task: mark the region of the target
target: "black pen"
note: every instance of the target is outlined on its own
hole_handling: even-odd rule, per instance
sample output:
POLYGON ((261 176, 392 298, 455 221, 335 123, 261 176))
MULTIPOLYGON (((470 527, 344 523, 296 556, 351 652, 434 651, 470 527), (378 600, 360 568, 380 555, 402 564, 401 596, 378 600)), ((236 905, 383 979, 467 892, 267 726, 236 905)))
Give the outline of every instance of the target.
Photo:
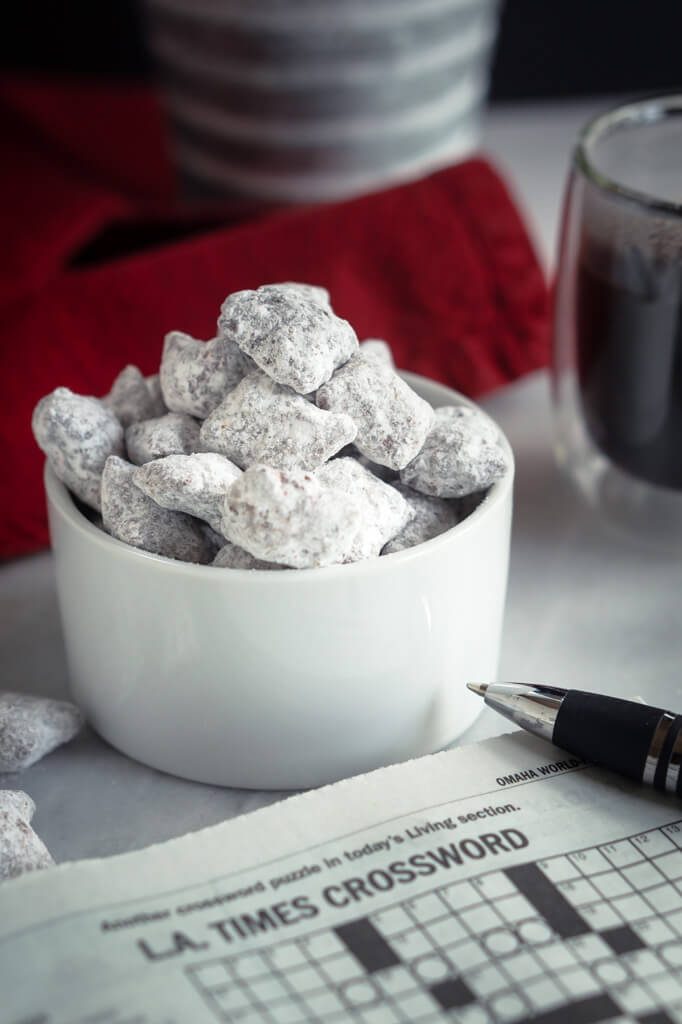
POLYGON ((652 785, 660 790, 682 796, 682 716, 645 704, 582 691, 568 690, 546 685, 501 683, 487 684, 467 683, 468 688, 484 698, 486 704, 524 729, 585 760, 632 779, 652 785))

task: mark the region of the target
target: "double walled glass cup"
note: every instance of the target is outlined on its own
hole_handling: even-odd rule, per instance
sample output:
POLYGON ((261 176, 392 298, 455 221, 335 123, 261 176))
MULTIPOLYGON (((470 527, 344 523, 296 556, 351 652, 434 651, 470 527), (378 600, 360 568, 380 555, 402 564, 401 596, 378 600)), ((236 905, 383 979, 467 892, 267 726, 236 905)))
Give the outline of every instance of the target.
POLYGON ((553 376, 557 459, 590 502, 612 522, 682 551, 682 94, 633 102, 599 116, 586 125, 576 145, 565 203, 555 307, 553 376))

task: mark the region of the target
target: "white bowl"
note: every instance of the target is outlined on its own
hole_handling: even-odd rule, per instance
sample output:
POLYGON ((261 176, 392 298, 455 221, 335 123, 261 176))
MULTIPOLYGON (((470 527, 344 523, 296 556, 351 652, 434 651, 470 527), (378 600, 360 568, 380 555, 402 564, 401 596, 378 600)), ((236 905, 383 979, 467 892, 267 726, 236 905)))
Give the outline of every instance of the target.
MULTIPOLYGON (((465 687, 465 681, 496 677, 507 577, 512 504, 513 458, 508 450, 510 470, 466 520, 439 537, 411 549, 356 564, 286 572, 231 570, 183 563, 137 550, 108 536, 85 517, 48 467, 44 476, 72 693, 96 730, 115 747, 151 767, 201 782, 249 788, 299 788, 315 786, 444 747, 469 727, 482 705, 465 687)), ((467 402, 459 393, 415 375, 403 376, 433 406, 467 402)))

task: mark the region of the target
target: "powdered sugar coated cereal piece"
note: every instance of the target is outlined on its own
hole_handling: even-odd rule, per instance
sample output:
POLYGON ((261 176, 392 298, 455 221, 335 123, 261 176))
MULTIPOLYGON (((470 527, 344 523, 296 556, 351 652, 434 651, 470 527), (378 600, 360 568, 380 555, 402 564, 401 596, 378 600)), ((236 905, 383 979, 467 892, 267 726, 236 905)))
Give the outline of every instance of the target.
POLYGON ((102 479, 102 513, 104 529, 116 539, 149 552, 183 561, 206 564, 212 558, 212 551, 199 521, 184 513, 164 509, 140 490, 133 482, 134 465, 116 457, 110 457, 105 466, 102 479))
POLYGON ((287 566, 260 560, 256 558, 247 551, 227 541, 219 551, 211 564, 216 567, 251 570, 286 570, 287 566))
POLYGON ((318 407, 326 410, 347 412, 358 426, 354 443, 359 451, 373 461, 394 470, 400 470, 417 455, 423 445, 434 418, 433 408, 418 396, 393 370, 374 356, 359 352, 335 373, 331 380, 318 390, 316 400, 318 407))
POLYGON ((268 286, 299 293, 306 297, 324 307, 331 308, 331 297, 329 291, 324 287, 306 283, 292 282, 283 282, 268 286))
POLYGON ((455 526, 460 521, 459 508, 456 502, 422 494, 400 483, 393 485, 402 495, 413 512, 412 519, 383 547, 382 554, 388 554, 418 545, 443 533, 455 526))
POLYGON ((125 438, 129 460, 137 465, 142 465, 152 460, 175 454, 190 454, 196 451, 199 446, 200 426, 194 418, 184 413, 168 413, 160 417, 133 424, 126 429, 125 438))
POLYGON ((332 456, 353 439, 357 430, 352 420, 344 414, 323 412, 301 396, 277 384, 260 370, 244 378, 204 422, 200 434, 202 447, 221 453, 244 468, 255 463, 262 463, 278 469, 300 468, 310 470, 332 456))
POLYGON ((44 844, 36 834, 24 817, 11 810, 0 809, 0 881, 14 878, 28 871, 39 870, 54 865, 54 860, 44 844))
POLYGON ((164 415, 169 411, 164 401, 160 383, 160 378, 158 373, 146 377, 145 381, 150 397, 152 405, 152 410, 149 418, 157 418, 164 415))
POLYGON ((204 418, 218 405, 226 393, 236 385, 245 373, 242 355, 235 343, 220 337, 205 342, 179 331, 173 331, 165 336, 160 372, 160 383, 165 403, 169 410, 204 418))
POLYGON ((97 398, 78 395, 61 386, 39 401, 33 413, 32 426, 34 436, 56 475, 78 498, 94 509, 100 509, 100 485, 102 470, 107 458, 112 454, 119 455, 123 454, 123 429, 114 413, 97 398))
POLYGON ((76 706, 68 702, 36 696, 4 691, 0 693, 0 772, 11 772, 20 771, 32 765, 60 745, 69 741, 78 733, 83 723, 83 716, 76 706))
POLYGON ((360 343, 359 350, 362 354, 371 356, 377 359, 383 364, 394 369, 395 365, 391 348, 385 340, 372 338, 368 338, 360 343))
POLYGON ((0 812, 9 812, 13 813, 29 824, 35 811, 35 804, 31 797, 23 791, 17 790, 0 790, 0 812))
POLYGON ((357 497, 326 487, 311 474, 301 470, 282 471, 263 465, 255 465, 246 470, 229 491, 224 504, 222 532, 230 541, 261 560, 298 568, 318 567, 345 561, 361 526, 363 509, 357 497))
POLYGON ((315 473, 315 478, 326 487, 340 495, 348 495, 356 498, 362 511, 362 520, 359 529, 345 553, 344 561, 352 562, 378 556, 384 545, 406 526, 413 514, 411 509, 401 494, 393 487, 380 480, 352 458, 337 458, 319 467, 315 473))
POLYGON ((102 399, 103 403, 113 411, 124 428, 134 423, 156 416, 156 404, 148 386, 147 381, 137 366, 129 364, 117 376, 108 395, 102 399))
POLYGON ((223 455, 205 452, 186 455, 171 455, 151 461, 135 469, 132 474, 133 483, 162 508, 187 513, 207 522, 215 531, 219 531, 222 514, 222 503, 227 490, 241 474, 241 470, 223 455))
POLYGON ((248 354, 269 377, 301 394, 311 393, 331 377, 335 369, 344 363, 357 351, 358 343, 354 330, 348 322, 336 316, 329 307, 296 286, 266 285, 254 291, 248 290, 237 292, 227 297, 222 307, 218 327, 221 335, 236 342, 242 351, 248 354))
POLYGON ((480 410, 463 405, 439 407, 435 413, 435 420, 421 451, 401 472, 401 482, 425 494, 446 498, 457 498, 485 489, 504 474, 507 468, 507 461, 498 430, 494 423, 480 410))

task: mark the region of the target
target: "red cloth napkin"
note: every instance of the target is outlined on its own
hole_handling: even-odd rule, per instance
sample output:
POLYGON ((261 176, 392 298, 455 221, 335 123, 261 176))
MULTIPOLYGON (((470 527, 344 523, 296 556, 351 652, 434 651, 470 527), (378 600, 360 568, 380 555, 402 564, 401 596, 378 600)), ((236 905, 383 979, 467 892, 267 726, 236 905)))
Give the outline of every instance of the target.
POLYGON ((173 328, 212 338, 220 302, 231 291, 279 280, 309 281, 329 287, 336 311, 353 323, 360 337, 384 337, 392 344, 398 366, 436 378, 475 397, 546 363, 548 298, 545 281, 518 213, 502 181, 487 162, 477 158, 413 183, 341 203, 279 212, 236 226, 221 226, 183 240, 84 268, 72 264, 79 250, 113 225, 188 221, 188 212, 173 204, 172 178, 163 147, 162 121, 153 96, 143 89, 7 83, 0 87, 0 126, 7 156, 0 164, 0 200, 3 206, 3 251, 7 264, 0 277, 0 376, 5 386, 0 411, 0 438, 4 470, 0 477, 0 559, 36 550, 48 543, 41 475, 43 457, 30 435, 30 413, 40 397, 61 384, 85 394, 104 394, 123 365, 133 361, 147 374, 157 370, 164 333, 173 328))

